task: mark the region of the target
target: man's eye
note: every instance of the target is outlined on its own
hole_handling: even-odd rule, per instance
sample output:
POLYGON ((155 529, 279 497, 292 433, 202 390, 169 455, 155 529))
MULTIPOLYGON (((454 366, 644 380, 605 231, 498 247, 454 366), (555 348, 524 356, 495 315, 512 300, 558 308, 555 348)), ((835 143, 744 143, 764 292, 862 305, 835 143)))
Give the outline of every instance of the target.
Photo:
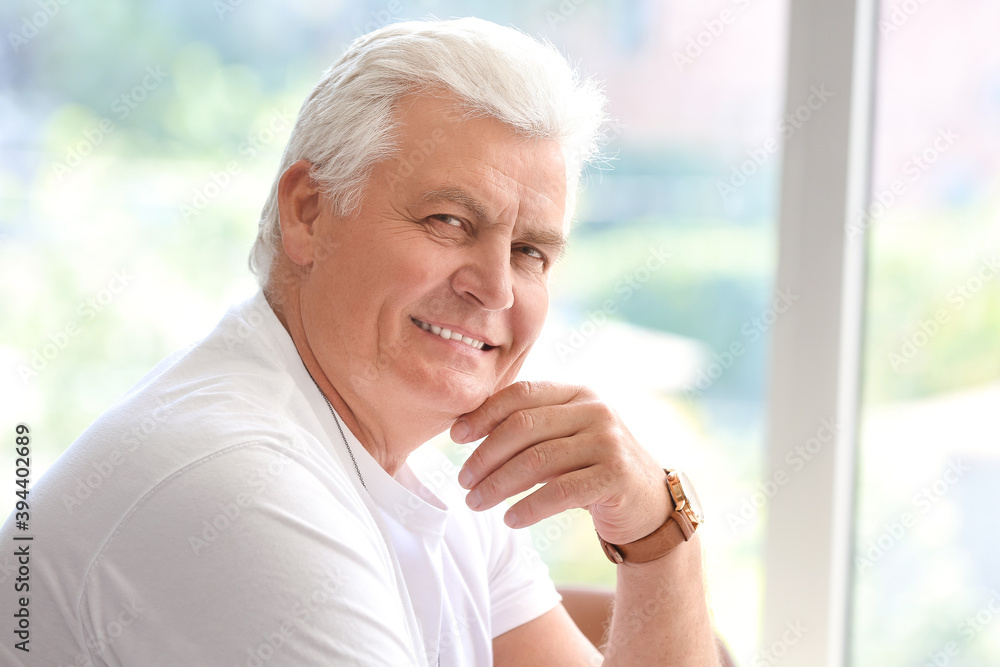
POLYGON ((462 228, 463 224, 462 220, 450 215, 446 214, 438 214, 436 215, 432 215, 431 218, 441 221, 448 225, 460 228, 462 228))
POLYGON ((546 258, 539 250, 530 246, 519 246, 515 248, 516 251, 526 255, 533 258, 538 259, 544 262, 546 258))

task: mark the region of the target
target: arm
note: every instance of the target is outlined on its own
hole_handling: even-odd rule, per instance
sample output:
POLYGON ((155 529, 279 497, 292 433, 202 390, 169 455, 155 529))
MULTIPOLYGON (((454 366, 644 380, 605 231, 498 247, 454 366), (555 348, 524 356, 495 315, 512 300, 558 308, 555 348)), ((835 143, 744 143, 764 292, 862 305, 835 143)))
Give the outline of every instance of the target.
MULTIPOLYGON (((574 623, 594 646, 600 647, 605 643, 614 605, 614 592, 607 588, 588 586, 560 586, 559 592, 563 599, 563 605, 574 623)), ((721 661, 723 667, 736 667, 724 642, 717 636, 716 641, 721 661)))
MULTIPOLYGON (((666 521, 670 501, 662 469, 631 435, 612 410, 583 388, 520 382, 503 389, 453 425, 452 436, 456 442, 467 442, 488 435, 464 465, 459 481, 471 491, 466 501, 475 510, 485 510, 540 483, 544 485, 511 507, 504 519, 509 527, 522 528, 572 507, 587 507, 599 534, 613 544, 627 544, 650 534, 666 521)), ((719 660, 711 628, 703 581, 700 544, 696 536, 664 557, 645 564, 618 566, 617 603, 605 651, 605 665, 718 666, 719 660)), ((496 664, 580 665, 600 663, 562 608, 494 640, 496 664)))
POLYGON ((533 620, 493 639, 493 667, 526 667, 530 666, 561 667, 597 666, 602 664, 603 657, 581 632, 562 604, 533 620))
POLYGON ((594 646, 600 648, 605 643, 613 609, 614 599, 613 590, 597 587, 570 586, 572 587, 559 587, 558 591, 562 598, 562 604, 575 624, 594 646))
POLYGON ((696 537, 661 559, 643 565, 620 565, 615 596, 589 591, 563 592, 564 604, 536 619, 494 639, 494 666, 543 665, 550 667, 589 665, 712 665, 730 665, 723 648, 713 638, 702 584, 700 549, 696 537), (585 643, 601 646, 604 636, 603 658, 585 643), (609 633, 603 630, 610 617, 609 633), (609 609, 614 599, 614 613, 609 609), (698 577, 691 576, 696 569, 698 577))
POLYGON ((696 536, 662 558, 640 565, 619 564, 616 591, 616 608, 613 614, 608 643, 604 649, 605 665, 720 665, 711 627, 703 581, 700 541, 696 536))

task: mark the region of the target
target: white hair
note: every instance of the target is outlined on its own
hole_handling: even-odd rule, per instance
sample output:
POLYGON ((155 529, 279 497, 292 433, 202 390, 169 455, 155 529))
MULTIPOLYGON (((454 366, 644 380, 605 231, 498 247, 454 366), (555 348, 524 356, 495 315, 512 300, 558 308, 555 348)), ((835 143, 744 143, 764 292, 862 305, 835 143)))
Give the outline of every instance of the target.
POLYGON ((397 147, 395 110, 398 100, 408 94, 426 90, 447 91, 459 99, 471 115, 495 118, 528 137, 554 140, 562 147, 567 169, 567 221, 572 213, 581 168, 597 156, 606 114, 606 96, 594 81, 582 78, 552 44, 537 41, 518 31, 472 17, 446 21, 417 21, 392 24, 356 39, 326 72, 302 106, 259 221, 258 234, 250 255, 250 267, 265 288, 281 239, 277 194, 280 177, 290 165, 303 158, 313 164, 309 175, 318 182, 339 215, 349 216, 356 211, 373 165, 394 156, 397 147))

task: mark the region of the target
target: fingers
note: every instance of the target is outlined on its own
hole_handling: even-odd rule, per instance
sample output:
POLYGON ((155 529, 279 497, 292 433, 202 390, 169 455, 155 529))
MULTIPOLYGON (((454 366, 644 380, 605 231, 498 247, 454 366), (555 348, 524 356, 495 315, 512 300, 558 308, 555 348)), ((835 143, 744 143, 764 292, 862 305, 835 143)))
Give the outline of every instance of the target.
POLYGON ((529 382, 521 381, 508 386, 491 396, 475 410, 462 416, 452 427, 450 436, 455 443, 466 443, 486 436, 514 412, 549 405, 564 405, 586 390, 580 387, 544 382, 529 382))
POLYGON ((508 510, 504 521, 512 528, 525 527, 566 510, 582 506, 589 509, 599 533, 627 542, 648 534, 662 524, 667 508, 667 491, 660 466, 636 441, 614 410, 585 388, 547 383, 518 382, 498 392, 453 424, 452 439, 459 443, 485 438, 465 463, 459 475, 460 485, 471 490, 466 500, 472 510, 486 510, 508 498, 543 484, 508 510))
POLYGON ((530 526, 544 519, 569 509, 588 506, 600 500, 605 494, 608 484, 607 475, 602 473, 598 465, 566 473, 558 477, 513 505, 505 514, 504 521, 510 528, 521 528, 530 526))
MULTIPOLYGON (((472 453, 459 473, 458 480, 463 488, 471 489, 504 464, 526 449, 545 441, 572 436, 585 424, 584 405, 569 404, 523 409, 519 409, 502 421, 472 453)), ((550 453, 546 451, 528 456, 541 456, 550 453)), ((538 469, 542 469, 543 463, 539 461, 538 469)))
MULTIPOLYGON (((578 437, 550 440, 525 449, 482 480, 468 495, 466 501, 470 508, 476 510, 486 510, 515 495, 531 488, 540 483, 547 483, 573 471, 589 467, 601 460, 595 443, 583 442, 578 437)), ((585 435, 584 439, 593 440, 593 436, 585 435)))

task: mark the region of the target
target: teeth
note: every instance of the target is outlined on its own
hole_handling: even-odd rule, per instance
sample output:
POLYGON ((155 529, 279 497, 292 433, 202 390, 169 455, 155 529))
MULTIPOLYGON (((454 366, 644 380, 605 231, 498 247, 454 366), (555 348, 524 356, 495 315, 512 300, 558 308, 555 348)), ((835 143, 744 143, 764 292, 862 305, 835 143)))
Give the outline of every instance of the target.
POLYGON ((484 347, 485 343, 463 335, 457 332, 452 332, 451 330, 432 325, 414 318, 410 318, 412 322, 424 330, 439 336, 446 340, 459 340, 475 348, 480 350, 484 347))

